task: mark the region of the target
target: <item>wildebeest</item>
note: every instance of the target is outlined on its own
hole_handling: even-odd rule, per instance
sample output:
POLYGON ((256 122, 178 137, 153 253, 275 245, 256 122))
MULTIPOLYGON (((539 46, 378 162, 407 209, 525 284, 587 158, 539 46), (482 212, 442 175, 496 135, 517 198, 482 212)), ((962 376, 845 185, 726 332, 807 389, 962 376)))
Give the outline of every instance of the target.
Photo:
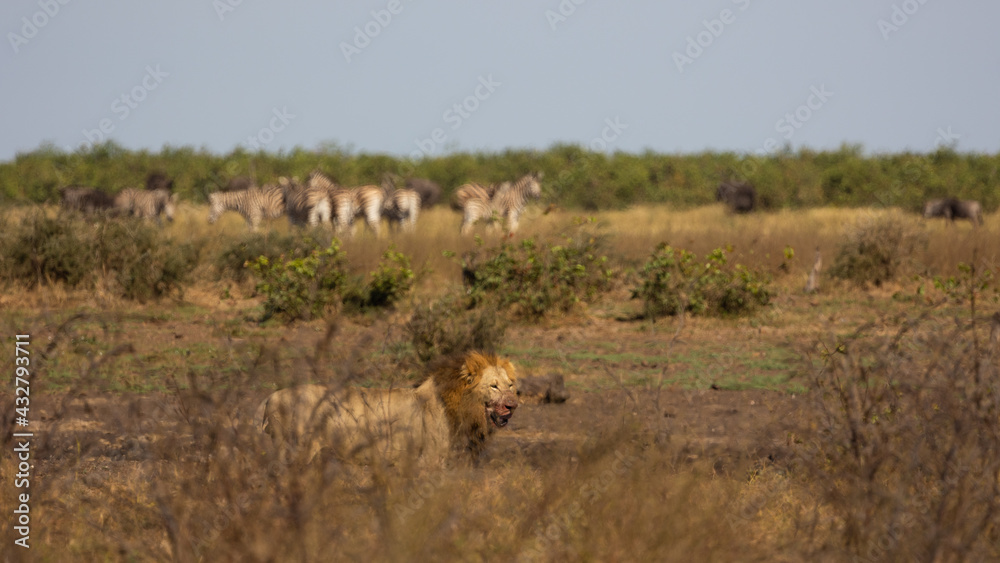
POLYGON ((166 190, 169 192, 173 192, 174 181, 161 172, 153 172, 148 175, 146 181, 146 190, 152 191, 161 190, 166 190))
POLYGON ((422 178, 410 178, 405 181, 405 187, 418 193, 421 199, 421 208, 426 209, 434 205, 440 200, 442 188, 436 183, 430 180, 422 178))
POLYGON ((972 223, 974 227, 978 227, 983 222, 981 206, 978 201, 972 200, 960 200, 956 198, 942 198, 930 200, 925 203, 923 214, 925 218, 943 217, 952 222, 956 219, 967 219, 972 223))
POLYGON ((755 209, 757 197, 756 191, 753 185, 747 182, 737 181, 725 181, 718 186, 716 194, 716 200, 725 203, 732 212, 737 213, 747 213, 751 212, 755 209))
POLYGON ((436 204, 440 199, 442 191, 440 186, 436 183, 428 179, 422 178, 407 178, 404 182, 399 175, 391 172, 386 172, 382 178, 381 185, 389 194, 401 187, 400 182, 404 188, 418 193, 420 197, 420 208, 426 209, 436 204))
POLYGON ((238 191, 247 190, 253 187, 254 183, 253 179, 248 176, 237 176, 230 179, 226 185, 222 188, 222 192, 238 191))
POLYGON ((79 211, 83 213, 90 214, 101 212, 112 212, 115 202, 114 197, 96 188, 79 186, 70 186, 60 189, 61 204, 64 209, 71 211, 79 211))

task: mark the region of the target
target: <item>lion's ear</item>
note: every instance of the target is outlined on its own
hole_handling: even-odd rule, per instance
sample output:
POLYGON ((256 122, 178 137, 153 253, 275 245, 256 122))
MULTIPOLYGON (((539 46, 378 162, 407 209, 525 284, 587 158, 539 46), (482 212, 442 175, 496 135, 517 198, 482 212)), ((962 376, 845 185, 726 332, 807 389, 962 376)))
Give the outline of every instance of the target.
POLYGON ((474 386, 481 372, 474 363, 464 362, 460 371, 460 378, 461 384, 467 387, 471 387, 474 386))
POLYGON ((473 384, 477 379, 481 377, 485 369, 489 364, 489 360, 481 354, 474 352, 467 355, 463 364, 462 375, 464 383, 473 384))
POLYGON ((476 375, 470 371, 470 367, 467 363, 461 367, 460 376, 462 383, 469 385, 471 385, 475 379, 476 375))

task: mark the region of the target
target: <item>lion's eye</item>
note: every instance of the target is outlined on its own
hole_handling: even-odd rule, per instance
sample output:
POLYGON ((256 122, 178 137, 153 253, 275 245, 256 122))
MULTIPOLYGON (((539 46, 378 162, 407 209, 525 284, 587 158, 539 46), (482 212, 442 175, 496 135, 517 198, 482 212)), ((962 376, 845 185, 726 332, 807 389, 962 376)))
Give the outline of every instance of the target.
POLYGON ((495 383, 491 385, 491 388, 496 389, 498 390, 499 388, 498 384, 495 383))

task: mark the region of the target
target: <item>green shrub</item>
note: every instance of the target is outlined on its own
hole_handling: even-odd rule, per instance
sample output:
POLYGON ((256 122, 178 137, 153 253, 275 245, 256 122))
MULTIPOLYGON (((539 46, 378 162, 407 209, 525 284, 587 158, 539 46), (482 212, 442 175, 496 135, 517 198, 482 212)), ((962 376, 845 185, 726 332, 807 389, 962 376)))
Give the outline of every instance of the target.
POLYGON ((566 312, 582 302, 590 302, 609 288, 613 279, 613 273, 607 266, 607 257, 598 254, 598 237, 579 232, 576 236, 565 236, 562 244, 553 245, 537 242, 533 237, 518 243, 503 242, 500 246, 483 251, 478 249, 467 255, 462 269, 473 305, 488 302, 502 309, 510 308, 518 316, 537 319, 553 311, 566 312))
POLYGON ((927 238, 923 230, 913 222, 897 215, 888 215, 860 222, 849 234, 847 240, 840 248, 830 271, 833 276, 851 281, 860 286, 871 284, 878 286, 893 279, 902 272, 903 267, 915 252, 926 249, 927 238))
POLYGON ((293 248, 288 257, 283 254, 273 258, 263 255, 247 262, 248 268, 260 279, 255 289, 265 297, 263 321, 276 315, 288 322, 300 319, 307 320, 321 315, 327 309, 342 303, 352 311, 359 312, 390 306, 404 297, 412 287, 414 276, 407 257, 390 247, 383 255, 381 263, 366 282, 364 276, 354 279, 349 275, 347 257, 341 249, 339 239, 333 238, 329 246, 325 249, 310 239, 303 239, 308 249, 293 248))
POLYGON ((640 274, 641 283, 632 290, 632 299, 642 299, 644 306, 644 317, 653 319, 686 311, 694 315, 727 316, 738 316, 751 314, 769 303, 773 293, 769 286, 770 280, 766 274, 738 264, 729 268, 725 249, 716 249, 707 255, 704 262, 698 261, 694 254, 682 249, 676 249, 665 243, 661 243, 652 254, 640 274))
POLYGON ((51 219, 40 211, 28 214, 20 223, 7 224, 0 239, 0 279, 27 284, 32 287, 42 284, 60 282, 72 287, 93 287, 99 282, 105 282, 112 293, 127 299, 140 300, 159 297, 181 288, 184 281, 197 264, 200 249, 190 244, 178 244, 164 238, 157 227, 140 220, 124 219, 100 221, 93 225, 81 220, 63 215, 51 219))
POLYGON ((399 301, 409 292, 413 284, 414 274, 410 267, 409 259, 404 255, 391 247, 384 252, 378 267, 371 275, 371 279, 366 283, 357 283, 345 293, 344 303, 358 310, 363 310, 387 307, 399 301))
POLYGON ((224 248, 215 259, 215 270, 220 279, 227 278, 239 283, 245 281, 248 271, 248 263, 253 261, 262 256, 266 257, 272 261, 277 260, 281 255, 305 254, 312 250, 316 244, 310 238, 305 238, 298 234, 281 235, 276 233, 249 233, 224 248))
POLYGON ((485 307, 470 309, 463 297, 449 296, 429 305, 418 305, 406 327, 410 340, 419 359, 426 363, 437 357, 474 350, 496 353, 503 344, 507 325, 504 315, 494 309, 485 307))
POLYGON ((698 265, 694 253, 681 249, 676 249, 662 242, 644 266, 641 274, 642 284, 633 290, 632 299, 641 298, 644 303, 644 313, 647 318, 654 318, 666 315, 674 315, 686 308, 690 297, 694 292, 694 282, 698 265))
MULTIPOLYGON (((994 305, 1000 301, 1000 286, 995 278, 994 271, 986 265, 969 264, 962 262, 957 265, 958 275, 948 276, 935 276, 931 281, 933 287, 945 295, 953 302, 963 304, 968 303, 973 307, 978 303, 986 302, 994 305)), ((918 291, 922 294, 923 290, 921 285, 918 291)))
POLYGON ((308 252, 287 258, 283 255, 273 260, 263 255, 249 262, 249 267, 260 279, 256 290, 265 296, 263 321, 276 315, 286 321, 301 319, 307 320, 320 315, 329 307, 338 302, 346 280, 346 254, 341 250, 339 239, 333 239, 328 248, 322 249, 316 243, 308 252))

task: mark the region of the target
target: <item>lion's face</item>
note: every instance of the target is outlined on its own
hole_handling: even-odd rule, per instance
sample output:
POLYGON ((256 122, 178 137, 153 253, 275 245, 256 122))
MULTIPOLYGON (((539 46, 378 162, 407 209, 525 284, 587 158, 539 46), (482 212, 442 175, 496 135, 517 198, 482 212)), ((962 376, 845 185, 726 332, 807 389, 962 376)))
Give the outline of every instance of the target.
POLYGON ((484 369, 477 389, 483 400, 487 419, 497 428, 505 427, 518 403, 515 376, 513 367, 509 362, 503 361, 496 365, 491 365, 484 369))

